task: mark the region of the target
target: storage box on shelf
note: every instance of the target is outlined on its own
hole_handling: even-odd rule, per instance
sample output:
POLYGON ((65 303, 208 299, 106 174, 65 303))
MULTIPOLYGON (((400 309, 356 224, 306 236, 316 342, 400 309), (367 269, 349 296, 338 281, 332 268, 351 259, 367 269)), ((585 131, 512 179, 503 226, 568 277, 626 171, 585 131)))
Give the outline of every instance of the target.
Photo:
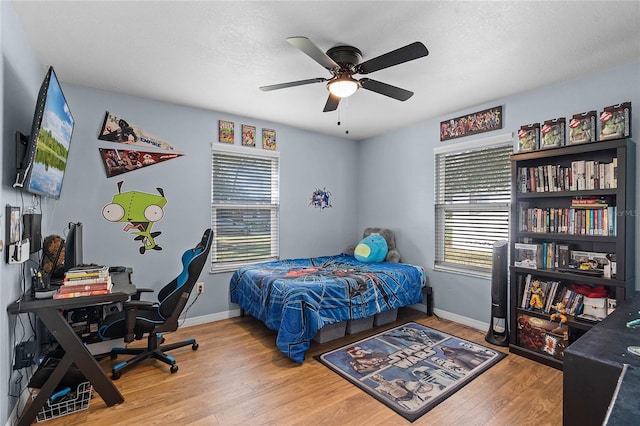
POLYGON ((511 252, 510 271, 510 324, 513 332, 510 336, 510 351, 561 369, 564 349, 614 309, 616 301, 622 301, 635 290, 634 274, 635 266, 635 143, 628 139, 616 139, 567 146, 537 151, 512 154, 511 252), (530 301, 531 284, 534 280, 542 284, 542 301, 530 301), (606 293, 594 296, 590 290, 606 293), (575 295, 566 294, 567 289, 574 291, 575 295))

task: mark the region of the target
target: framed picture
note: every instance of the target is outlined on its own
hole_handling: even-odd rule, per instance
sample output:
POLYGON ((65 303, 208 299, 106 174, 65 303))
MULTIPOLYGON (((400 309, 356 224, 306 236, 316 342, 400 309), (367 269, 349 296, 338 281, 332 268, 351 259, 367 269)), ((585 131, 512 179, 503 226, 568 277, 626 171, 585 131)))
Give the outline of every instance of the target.
POLYGON ((219 142, 234 144, 234 122, 223 120, 219 120, 219 142))
POLYGON ((247 125, 243 124, 242 127, 242 144, 243 146, 247 146, 254 147, 256 142, 256 127, 254 126, 247 125))
POLYGON ((262 129, 262 134, 263 148, 266 149, 272 150, 276 150, 276 131, 271 129, 262 129))
POLYGON ((21 241, 21 211, 20 207, 18 207, 7 205, 6 208, 6 244, 12 244, 21 241))
POLYGON ((440 140, 443 141, 475 134, 487 132, 503 128, 502 106, 497 106, 485 110, 469 114, 441 122, 440 127, 440 140))

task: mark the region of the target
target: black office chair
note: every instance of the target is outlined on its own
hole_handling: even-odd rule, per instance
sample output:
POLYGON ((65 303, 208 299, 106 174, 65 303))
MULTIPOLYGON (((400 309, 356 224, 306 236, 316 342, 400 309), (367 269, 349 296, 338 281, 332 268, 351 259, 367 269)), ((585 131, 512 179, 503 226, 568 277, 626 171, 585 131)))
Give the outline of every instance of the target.
POLYGON ((175 331, 178 327, 178 320, 207 260, 212 242, 212 230, 207 228, 201 240, 195 247, 184 252, 182 256, 183 269, 181 273, 158 292, 158 302, 154 303, 139 300, 141 293, 154 291, 149 289, 138 289, 137 293, 128 301, 124 303, 123 310, 109 315, 105 319, 99 329, 100 338, 106 339, 123 337, 126 343, 142 339, 144 334, 148 334, 148 343, 146 348, 113 348, 111 352, 111 359, 116 359, 119 354, 136 355, 126 361, 116 364, 112 369, 112 379, 117 380, 122 372, 142 360, 149 358, 155 358, 171 366, 170 370, 172 374, 179 370, 174 358, 164 353, 177 348, 192 345, 193 350, 198 350, 198 344, 194 338, 171 344, 160 346, 164 341, 161 333, 175 331))

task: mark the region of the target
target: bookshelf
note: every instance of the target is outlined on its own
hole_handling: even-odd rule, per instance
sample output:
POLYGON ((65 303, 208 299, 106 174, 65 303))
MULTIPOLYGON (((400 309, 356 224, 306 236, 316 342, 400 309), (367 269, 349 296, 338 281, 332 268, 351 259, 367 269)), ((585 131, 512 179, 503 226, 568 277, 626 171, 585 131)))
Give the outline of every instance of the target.
POLYGON ((635 292, 635 204, 635 143, 629 139, 614 139, 513 154, 511 158, 512 190, 510 217, 511 236, 510 257, 510 351, 562 370, 564 349, 599 322, 599 318, 589 315, 595 312, 606 315, 614 310, 616 304, 635 292), (544 304, 539 307, 529 305, 534 281, 542 285, 545 298, 544 304), (567 306, 564 314, 567 321, 560 324, 555 302, 562 300, 562 295, 567 306), (597 292, 599 300, 592 300, 576 291, 597 292), (591 306, 593 302, 601 303, 603 291, 607 298, 604 306, 591 306))

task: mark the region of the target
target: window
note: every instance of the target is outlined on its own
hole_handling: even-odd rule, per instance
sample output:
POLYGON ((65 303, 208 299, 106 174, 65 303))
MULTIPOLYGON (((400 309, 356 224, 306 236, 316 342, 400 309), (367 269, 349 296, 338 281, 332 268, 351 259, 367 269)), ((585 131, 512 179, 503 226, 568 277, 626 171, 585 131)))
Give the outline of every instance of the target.
POLYGON ((508 240, 509 232, 509 205, 511 190, 511 172, 510 155, 513 151, 513 143, 511 133, 494 137, 462 143, 435 149, 435 225, 436 241, 434 269, 485 277, 491 274, 493 245, 497 240, 508 240))
POLYGON ((243 265, 277 259, 279 255, 279 153, 274 151, 248 149, 244 147, 228 146, 214 144, 212 150, 212 229, 214 233, 212 248, 211 272, 232 271, 243 265))

